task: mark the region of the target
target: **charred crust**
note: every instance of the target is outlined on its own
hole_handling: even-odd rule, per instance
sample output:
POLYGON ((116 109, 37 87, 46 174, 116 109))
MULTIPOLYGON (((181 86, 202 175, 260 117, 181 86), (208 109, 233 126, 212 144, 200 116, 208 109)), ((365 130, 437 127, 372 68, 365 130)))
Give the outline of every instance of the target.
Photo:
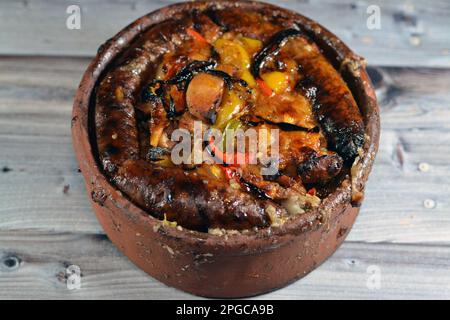
POLYGON ((113 156, 119 154, 120 150, 119 148, 111 144, 108 144, 104 149, 104 156, 109 157, 109 156, 113 156))
POLYGON ((208 16, 211 21, 221 28, 222 31, 225 32, 229 31, 229 27, 222 22, 218 16, 216 10, 210 9, 206 10, 203 12, 208 16))
POLYGON ((315 151, 311 150, 305 150, 304 155, 304 160, 298 165, 297 170, 298 174, 301 176, 302 180, 305 184, 322 184, 326 183, 338 175, 343 167, 343 161, 341 157, 337 154, 327 155, 318 155, 315 151))
POLYGON ((267 43, 256 55, 254 59, 253 63, 251 67, 251 72, 255 78, 259 78, 260 73, 260 69, 262 65, 268 56, 268 55, 273 53, 273 51, 277 49, 283 42, 292 37, 297 36, 303 34, 300 30, 291 28, 292 29, 287 29, 280 31, 273 35, 267 43))
POLYGON ((333 120, 327 117, 323 117, 318 119, 319 120, 324 130, 327 134, 331 147, 339 153, 343 158, 347 164, 351 165, 351 164, 358 154, 358 150, 364 145, 365 138, 364 133, 364 129, 359 126, 358 124, 352 123, 347 126, 341 127, 336 124, 333 120))

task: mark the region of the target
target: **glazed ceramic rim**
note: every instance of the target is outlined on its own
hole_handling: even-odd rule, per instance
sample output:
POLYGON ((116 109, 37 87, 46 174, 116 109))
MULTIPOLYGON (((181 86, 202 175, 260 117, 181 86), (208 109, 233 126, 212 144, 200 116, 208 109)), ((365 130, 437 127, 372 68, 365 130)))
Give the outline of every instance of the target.
MULTIPOLYGON (((379 134, 379 111, 373 87, 360 57, 355 54, 337 37, 319 24, 302 15, 274 5, 253 1, 246 1, 221 0, 217 1, 202 1, 178 3, 164 7, 143 16, 126 27, 100 47, 97 54, 83 75, 80 85, 75 97, 73 113, 73 119, 79 118, 84 105, 89 112, 88 117, 82 117, 83 123, 73 125, 72 132, 74 144, 81 143, 84 147, 77 149, 79 159, 85 159, 90 166, 91 179, 104 190, 107 196, 118 192, 120 196, 112 200, 119 208, 126 208, 127 212, 122 214, 130 214, 141 223, 147 224, 153 228, 161 227, 162 221, 156 218, 136 205, 109 181, 98 164, 98 158, 92 145, 91 111, 94 106, 92 102, 98 82, 104 71, 127 47, 140 33, 178 13, 198 8, 213 7, 233 7, 265 9, 284 14, 301 22, 302 27, 309 31, 315 42, 324 50, 332 53, 337 62, 342 66, 347 62, 353 62, 352 78, 361 96, 358 100, 353 89, 352 90, 364 119, 365 124, 366 142, 363 148, 363 155, 360 161, 361 165, 355 183, 363 189, 371 169, 378 146, 379 134), (324 40, 320 45, 317 40, 324 40), (366 101, 362 107, 361 100, 366 101), (83 140, 75 142, 76 138, 83 140)), ((325 198, 317 208, 306 213, 290 219, 280 227, 263 229, 230 235, 226 240, 222 236, 186 229, 179 229, 167 226, 164 231, 166 236, 194 244, 200 241, 222 247, 228 251, 240 246, 244 243, 249 247, 254 244, 254 249, 268 249, 261 247, 259 241, 251 241, 264 238, 272 238, 274 247, 280 245, 282 241, 277 241, 283 238, 290 239, 291 237, 318 227, 322 224, 320 220, 324 215, 328 214, 331 221, 334 215, 340 214, 339 205, 350 202, 352 190, 348 180, 344 180, 339 188, 325 198)))

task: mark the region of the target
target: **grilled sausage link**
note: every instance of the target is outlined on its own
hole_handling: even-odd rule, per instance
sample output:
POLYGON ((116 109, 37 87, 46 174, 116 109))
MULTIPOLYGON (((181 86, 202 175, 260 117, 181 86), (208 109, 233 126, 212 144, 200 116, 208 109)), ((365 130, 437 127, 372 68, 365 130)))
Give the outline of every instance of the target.
POLYGON ((143 160, 128 160, 121 166, 114 179, 115 184, 128 195, 137 204, 159 218, 163 219, 165 213, 168 220, 176 220, 179 225, 191 229, 202 231, 207 231, 208 228, 247 229, 254 227, 265 227, 269 225, 269 219, 266 213, 266 207, 271 204, 280 215, 284 210, 272 201, 256 199, 248 194, 230 187, 227 183, 210 180, 206 185, 201 175, 188 174, 180 168, 175 167, 167 168, 157 167, 143 160))
POLYGON ((174 22, 167 22, 159 25, 143 35, 138 44, 125 53, 125 59, 119 63, 118 67, 112 69, 99 84, 97 91, 95 115, 97 144, 98 151, 104 170, 108 173, 113 173, 126 159, 139 159, 139 141, 134 108, 137 103, 137 98, 147 76, 163 53, 180 41, 177 35, 170 36, 171 32, 178 29, 174 22))
POLYGON ((296 29, 287 29, 276 32, 256 56, 252 68, 253 76, 260 77, 260 70, 264 68, 264 63, 270 55, 272 61, 283 61, 287 59, 293 59, 299 66, 300 80, 297 87, 310 101, 314 113, 327 137, 332 148, 338 152, 346 161, 351 162, 358 155, 358 150, 364 143, 364 124, 357 105, 350 90, 340 75, 322 53, 315 43, 311 42, 302 32, 296 29))
POLYGON ((300 73, 306 76, 299 83, 299 88, 310 100, 313 105, 313 111, 327 137, 332 148, 338 152, 346 161, 351 162, 358 154, 358 149, 364 145, 364 123, 357 104, 349 88, 340 75, 320 51, 316 44, 309 41, 304 36, 301 36, 290 39, 281 49, 280 54, 292 57, 300 66, 300 73))

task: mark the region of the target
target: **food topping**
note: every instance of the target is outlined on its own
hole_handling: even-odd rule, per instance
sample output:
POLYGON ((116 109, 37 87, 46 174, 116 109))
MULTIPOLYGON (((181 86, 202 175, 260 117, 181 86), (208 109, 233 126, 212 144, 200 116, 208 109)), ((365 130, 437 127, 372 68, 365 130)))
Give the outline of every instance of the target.
POLYGON ((225 88, 223 79, 213 75, 205 73, 200 73, 193 77, 193 78, 190 82, 186 92, 186 102, 190 113, 199 119, 207 122, 214 123, 216 116, 216 110, 219 106, 223 97, 225 88))
POLYGON ((100 159, 111 178, 131 199, 170 226, 181 226, 201 231, 228 229, 235 230, 281 226, 292 217, 302 214, 317 207, 328 192, 326 186, 337 184, 349 171, 357 149, 362 146, 364 127, 360 113, 349 88, 315 43, 302 32, 294 22, 277 24, 257 13, 228 12, 209 10, 204 12, 197 11, 186 17, 148 31, 142 37, 142 44, 132 48, 129 56, 109 71, 98 87, 96 115, 97 137, 100 159), (173 160, 173 151, 180 155, 179 141, 185 141, 190 148, 181 163, 173 160), (173 138, 179 129, 184 137, 178 141, 173 138), (191 162, 198 156, 207 157, 198 162, 191 162), (252 139, 257 139, 258 147, 252 146, 252 139))

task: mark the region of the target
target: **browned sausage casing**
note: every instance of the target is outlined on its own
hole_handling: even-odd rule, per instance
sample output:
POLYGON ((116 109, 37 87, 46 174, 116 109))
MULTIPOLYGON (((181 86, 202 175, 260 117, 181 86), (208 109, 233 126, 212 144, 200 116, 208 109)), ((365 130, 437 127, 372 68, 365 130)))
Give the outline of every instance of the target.
POLYGON ((161 219, 165 213, 168 220, 175 220, 181 225, 191 229, 207 231, 208 227, 234 229, 246 229, 254 227, 266 227, 269 221, 264 209, 271 204, 280 214, 283 209, 271 201, 255 199, 250 195, 238 190, 232 189, 228 184, 210 181, 206 185, 202 176, 197 176, 193 174, 188 174, 180 168, 163 168, 154 166, 143 160, 128 160, 121 167, 114 179, 115 183, 138 204, 161 219))

